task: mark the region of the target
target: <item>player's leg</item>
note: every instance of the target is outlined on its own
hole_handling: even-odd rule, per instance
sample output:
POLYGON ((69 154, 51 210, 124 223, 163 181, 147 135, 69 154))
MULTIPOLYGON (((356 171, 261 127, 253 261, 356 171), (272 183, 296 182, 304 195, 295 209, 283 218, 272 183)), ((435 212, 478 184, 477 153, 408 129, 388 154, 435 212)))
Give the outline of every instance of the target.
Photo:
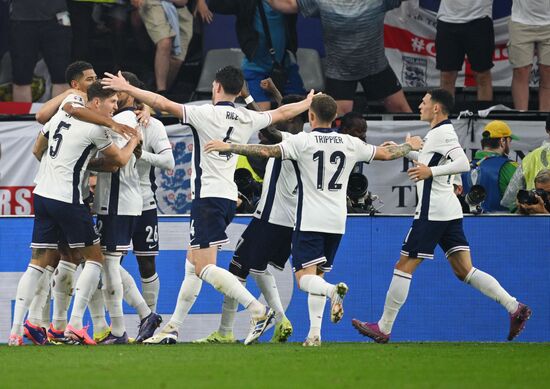
POLYGON ((510 316, 510 328, 508 340, 513 340, 523 329, 531 314, 531 309, 527 306, 519 302, 505 290, 493 276, 478 269, 473 267, 469 250, 459 250, 448 255, 449 262, 456 276, 462 281, 478 290, 486 296, 501 304, 508 312, 510 316))
POLYGON ((157 312, 157 304, 160 288, 160 280, 156 270, 155 262, 156 258, 154 255, 140 255, 136 256, 138 264, 141 280, 142 295, 152 312, 157 312))

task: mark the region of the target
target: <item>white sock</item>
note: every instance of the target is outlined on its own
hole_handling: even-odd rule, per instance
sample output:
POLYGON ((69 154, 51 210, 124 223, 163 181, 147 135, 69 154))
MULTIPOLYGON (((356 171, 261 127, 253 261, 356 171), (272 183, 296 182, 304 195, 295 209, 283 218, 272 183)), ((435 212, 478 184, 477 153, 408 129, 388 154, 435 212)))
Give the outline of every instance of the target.
POLYGON ((97 288, 103 266, 98 262, 87 260, 81 273, 77 280, 75 287, 73 308, 71 314, 69 324, 73 327, 78 330, 83 327, 82 320, 86 307, 93 293, 97 288))
MULTIPOLYGON (((233 332, 234 324, 235 320, 235 316, 238 309, 238 301, 232 298, 225 295, 224 298, 222 308, 222 313, 218 332, 223 336, 225 336, 233 332)), ((241 283, 243 287, 246 286, 246 281, 238 279, 241 283)))
MULTIPOLYGON (((105 303, 103 294, 104 290, 98 285, 94 291, 92 295, 88 304, 88 308, 92 321, 94 335, 95 334, 103 333, 109 329, 109 325, 106 320, 105 303)), ((104 278, 104 272, 103 275, 104 278)))
POLYGON ((106 306, 111 320, 111 333, 115 336, 119 337, 123 335, 126 330, 125 327, 122 302, 123 298, 123 289, 120 270, 120 265, 121 253, 115 252, 106 252, 105 255, 105 280, 104 278, 105 288, 104 297, 106 306))
POLYGON ((147 304, 152 312, 157 312, 157 304, 160 286, 160 282, 159 277, 156 272, 154 275, 148 278, 142 278, 141 280, 142 294, 147 304))
POLYGON ((52 277, 52 282, 53 312, 52 323, 54 328, 61 331, 64 331, 67 324, 67 313, 73 293, 73 282, 74 274, 77 268, 76 264, 61 260, 56 268, 52 277))
POLYGON ((151 314, 151 310, 148 306, 146 302, 141 294, 138 289, 134 279, 128 272, 124 267, 120 266, 120 272, 123 288, 123 297, 126 302, 136 310, 141 320, 151 314))
POLYGON ((268 304, 275 312, 275 323, 280 322, 285 315, 284 311, 274 276, 270 272, 267 268, 263 274, 249 273, 253 278, 261 291, 268 304))
POLYGON ((508 293, 499 283, 494 277, 474 267, 472 268, 464 280, 464 282, 472 286, 488 297, 499 303, 510 313, 514 313, 517 309, 519 304, 515 298, 508 294, 508 293))
POLYGON ((321 295, 316 295, 309 293, 308 296, 308 306, 310 322, 310 329, 308 334, 308 338, 312 338, 316 336, 321 337, 321 330, 322 320, 327 298, 321 295))
POLYGON ((225 295, 235 299, 248 310, 249 310, 253 318, 264 315, 265 311, 265 307, 255 299, 253 295, 246 289, 232 273, 215 265, 211 264, 204 267, 200 275, 200 278, 212 285, 216 289, 225 295))
POLYGON ((184 279, 181 285, 175 310, 169 323, 178 328, 182 325, 184 320, 199 294, 202 286, 202 281, 195 273, 195 266, 188 260, 186 260, 185 267, 185 274, 184 279))
POLYGON ((18 284, 16 294, 13 321, 11 332, 11 334, 23 335, 23 323, 29 307, 33 299, 40 280, 45 270, 44 268, 36 265, 29 264, 27 269, 23 274, 18 284))
POLYGON ((336 286, 325 281, 322 277, 315 275, 303 275, 300 279, 299 285, 300 289, 308 293, 319 295, 326 296, 330 298, 336 286))
POLYGON ((401 307, 405 302, 407 298, 412 278, 412 274, 407 273, 396 269, 394 269, 393 277, 386 295, 384 310, 381 318, 378 323, 380 330, 385 334, 390 334, 395 320, 401 307))
POLYGON ((48 302, 50 294, 50 281, 54 268, 48 265, 44 270, 44 271, 38 282, 35 295, 29 308, 28 319, 32 324, 37 325, 41 327, 48 328, 49 324, 49 311, 45 323, 43 319, 44 312, 49 306, 48 302))

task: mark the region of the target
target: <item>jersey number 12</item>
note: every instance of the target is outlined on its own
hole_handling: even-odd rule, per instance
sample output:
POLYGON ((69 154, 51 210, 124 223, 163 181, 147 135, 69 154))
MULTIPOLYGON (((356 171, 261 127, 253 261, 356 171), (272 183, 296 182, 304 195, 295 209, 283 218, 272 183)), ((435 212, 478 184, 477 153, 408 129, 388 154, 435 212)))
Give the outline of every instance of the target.
MULTIPOLYGON (((335 190, 339 190, 342 188, 342 184, 337 182, 340 176, 345 165, 345 154, 341 151, 335 151, 330 155, 329 162, 332 164, 337 164, 336 170, 334 174, 330 180, 328 185, 328 189, 333 191, 335 190)), ((324 190, 324 177, 325 173, 324 158, 325 151, 319 150, 313 154, 313 160, 318 161, 317 182, 317 190, 324 190)))

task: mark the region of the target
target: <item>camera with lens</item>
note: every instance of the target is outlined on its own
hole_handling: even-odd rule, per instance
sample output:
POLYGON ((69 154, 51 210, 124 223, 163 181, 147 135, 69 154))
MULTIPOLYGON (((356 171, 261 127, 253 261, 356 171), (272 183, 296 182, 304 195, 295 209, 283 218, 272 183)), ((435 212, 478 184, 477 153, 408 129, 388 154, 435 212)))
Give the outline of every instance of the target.
POLYGON ((355 172, 350 174, 347 188, 348 206, 348 213, 367 213, 371 215, 380 212, 373 206, 373 202, 378 199, 378 196, 374 195, 368 191, 368 180, 366 176, 360 173, 355 172))
POLYGON ((254 180, 251 172, 247 169, 243 168, 235 169, 234 177, 234 181, 238 189, 238 196, 241 201, 237 208, 237 213, 250 213, 254 212, 258 200, 261 192, 261 184, 254 180))
POLYGON ((468 193, 464 196, 460 196, 459 199, 461 203, 464 214, 465 213, 479 214, 483 212, 481 207, 481 203, 486 199, 487 195, 486 191, 484 187, 480 185, 473 185, 468 193))
POLYGON ((549 209, 550 207, 550 200, 547 192, 541 189, 536 189, 528 190, 520 189, 517 194, 517 201, 521 204, 530 205, 534 205, 538 203, 536 196, 541 197, 544 203, 546 208, 549 209))

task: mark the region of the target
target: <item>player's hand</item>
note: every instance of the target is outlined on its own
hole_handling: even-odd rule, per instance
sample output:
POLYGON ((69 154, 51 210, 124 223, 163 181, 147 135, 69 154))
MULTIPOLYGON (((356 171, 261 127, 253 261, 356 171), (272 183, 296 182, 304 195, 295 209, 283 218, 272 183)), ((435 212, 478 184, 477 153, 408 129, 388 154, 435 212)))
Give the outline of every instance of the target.
POLYGON ((223 152, 230 151, 230 144, 222 141, 220 140, 211 140, 205 145, 204 150, 207 154, 208 153, 216 151, 223 152))
POLYGON ((101 81, 104 89, 112 89, 116 91, 127 91, 130 85, 128 81, 123 77, 120 70, 116 75, 106 72, 103 74, 107 77, 102 78, 101 81))
POLYGON ((423 164, 413 160, 413 162, 416 166, 413 167, 408 169, 407 173, 408 173, 410 179, 416 182, 418 181, 427 179, 432 176, 432 172, 430 168, 427 166, 423 164))
POLYGON ((140 109, 133 111, 136 115, 139 124, 145 127, 148 125, 151 115, 149 109, 146 108, 148 107, 144 107, 144 109, 140 109))
POLYGON ((270 77, 267 78, 260 81, 260 87, 264 90, 273 93, 274 90, 278 90, 277 89, 273 81, 270 77))
POLYGON ((405 142, 409 144, 415 152, 421 149, 423 145, 423 139, 418 136, 412 136, 412 138, 409 132, 406 137, 405 142))
POLYGON ((113 121, 113 122, 110 128, 115 132, 121 135, 126 139, 137 135, 138 131, 136 129, 126 125, 113 121))
POLYGON ((198 0, 196 6, 193 16, 195 17, 198 15, 201 17, 202 21, 207 23, 210 24, 213 20, 214 15, 213 14, 208 7, 205 0, 198 0))
POLYGON ((315 93, 315 92, 312 88, 305 99, 310 105, 312 100, 315 96, 321 95, 324 93, 320 92, 315 93))

